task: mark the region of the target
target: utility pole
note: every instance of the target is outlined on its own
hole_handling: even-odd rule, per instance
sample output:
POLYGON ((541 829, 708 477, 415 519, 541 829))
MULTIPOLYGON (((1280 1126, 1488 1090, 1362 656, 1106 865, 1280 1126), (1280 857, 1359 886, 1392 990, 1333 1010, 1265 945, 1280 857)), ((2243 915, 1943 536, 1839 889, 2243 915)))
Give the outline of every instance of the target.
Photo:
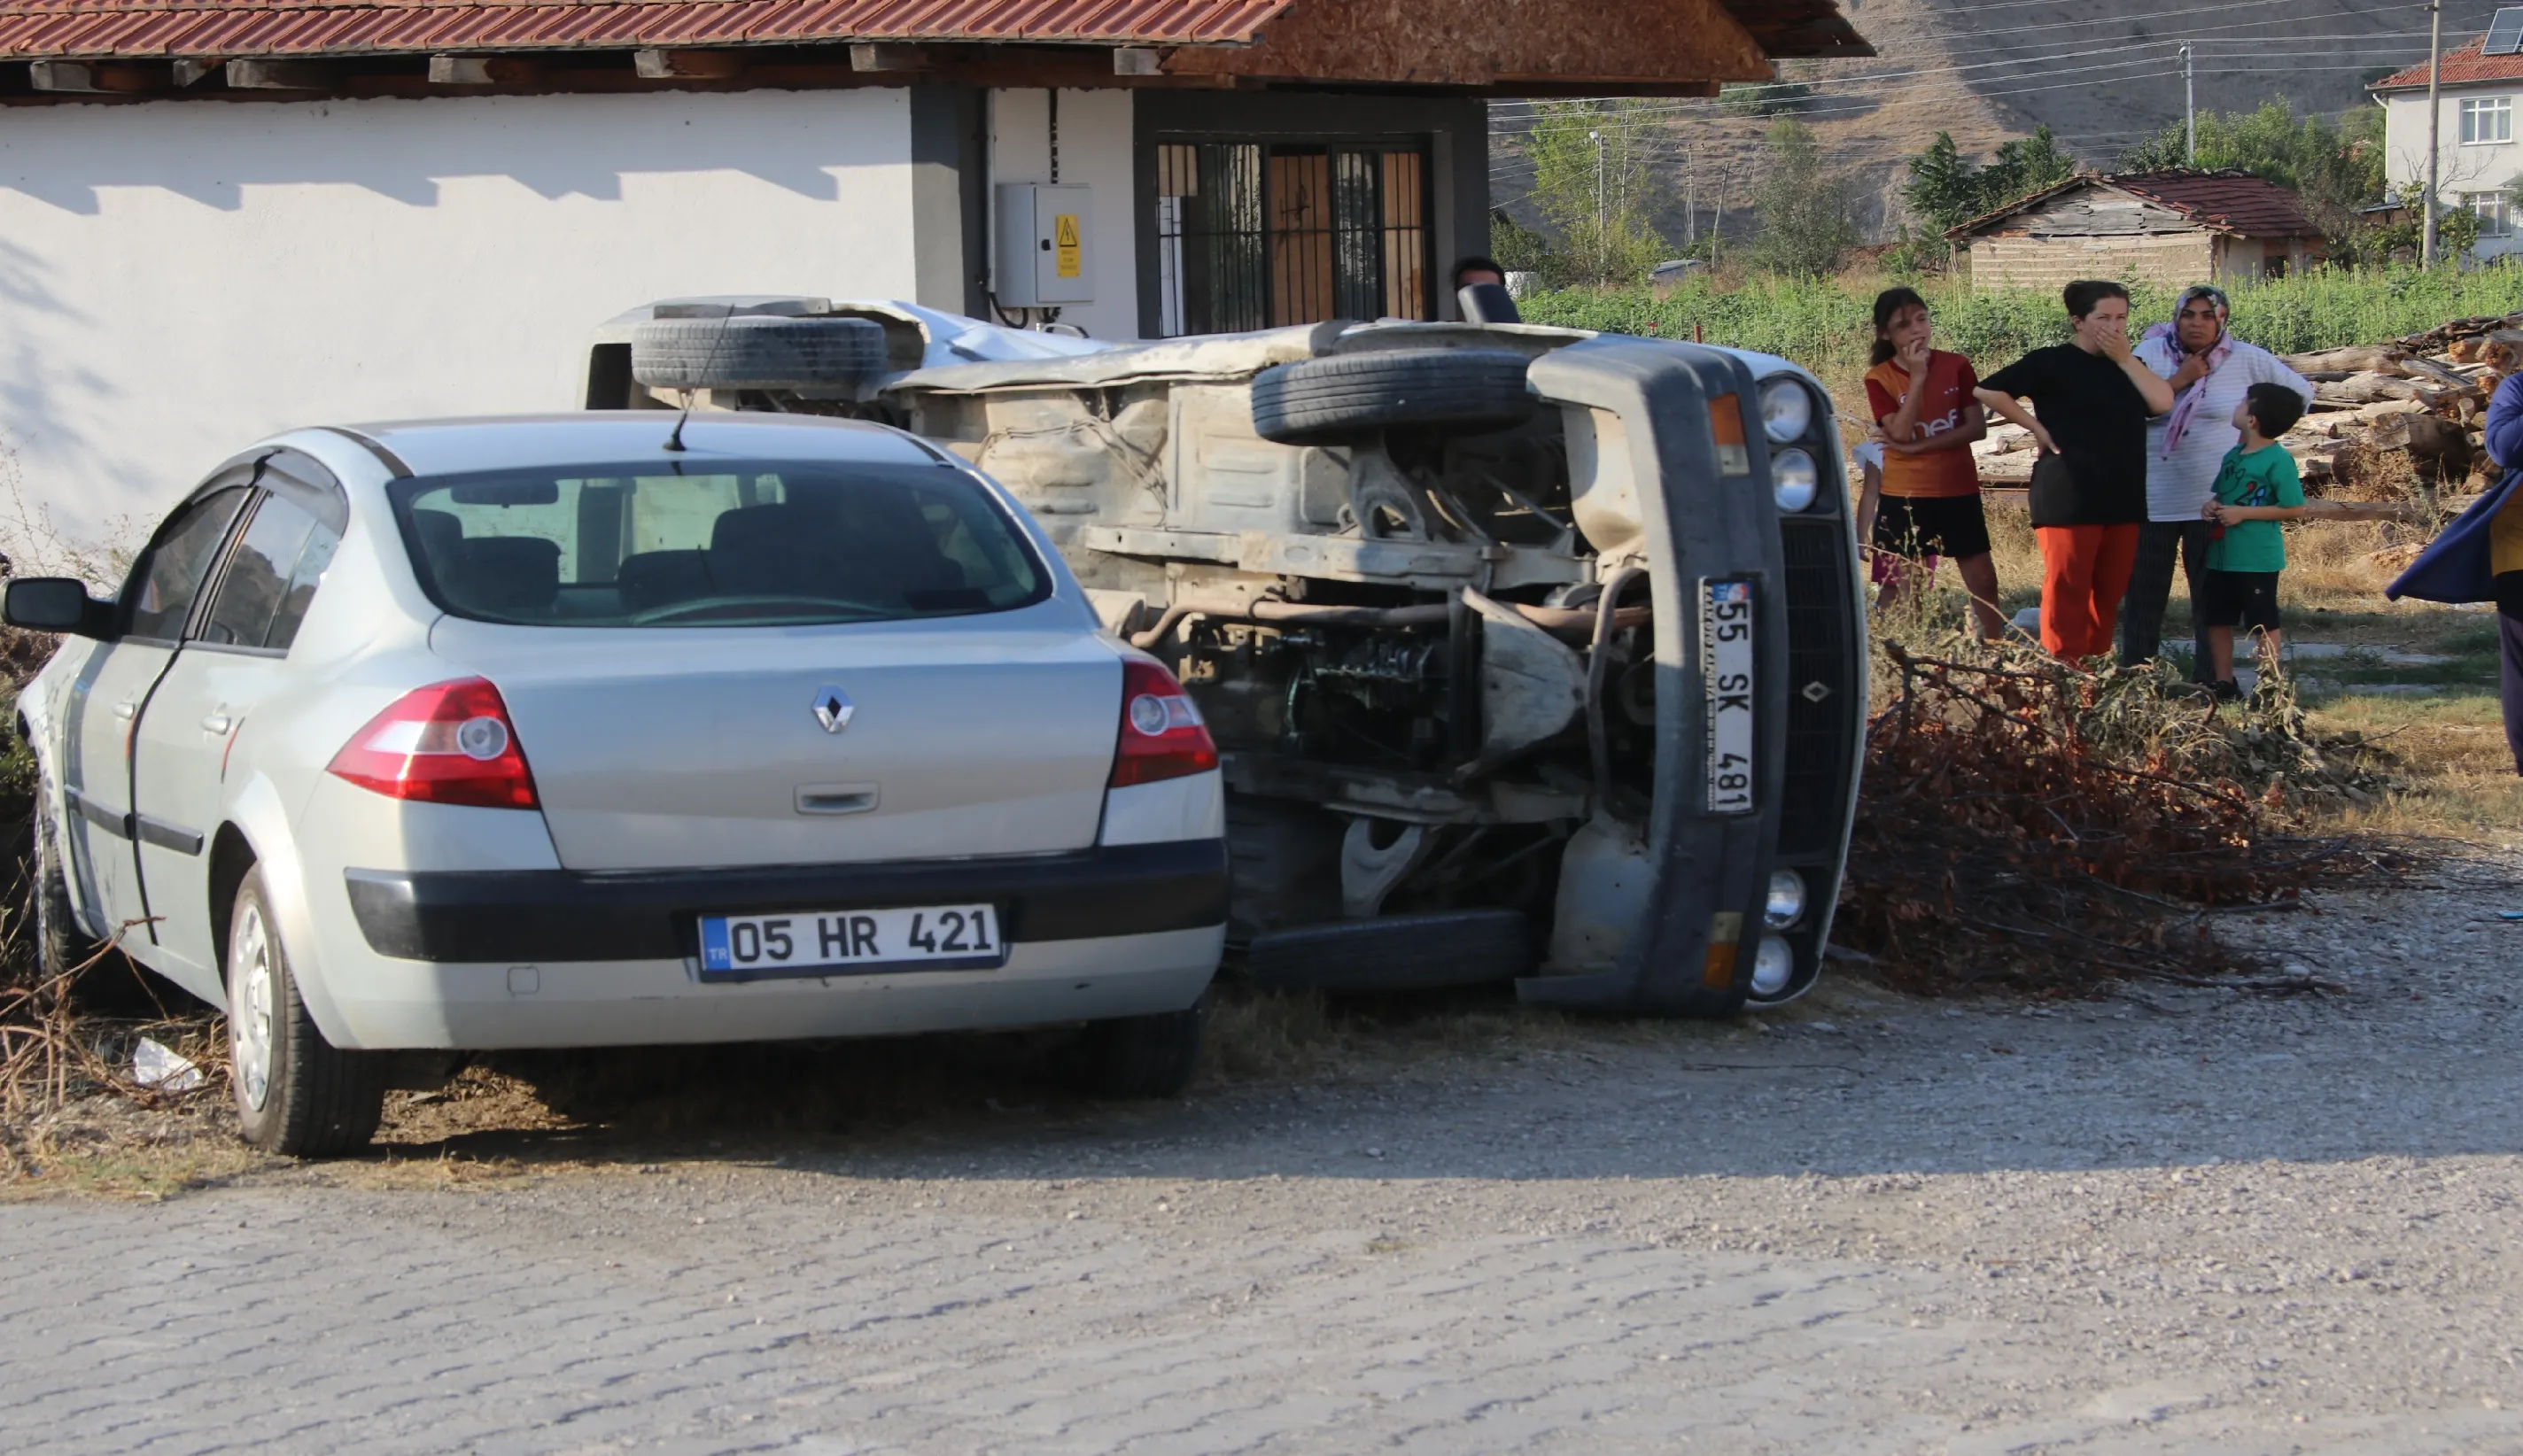
POLYGON ((2195 168, 2197 164, 2196 150, 2197 136, 2195 103, 2195 80, 2192 60, 2192 44, 2185 42, 2178 48, 2184 73, 2185 103, 2185 165, 2195 168))
POLYGON ((1687 154, 1686 184, 1686 250, 1696 243, 1696 193, 1695 188, 1697 145, 1695 141, 1688 145, 1687 154))
POLYGON ((1731 168, 1721 165, 1717 171, 1711 238, 1710 266, 1713 273, 1719 259, 1719 251, 1722 245, 1722 226, 1727 183, 1731 168))
POLYGON ((2431 20, 2428 87, 2427 158, 2421 258, 2422 267, 2430 268, 2436 263, 2438 251, 2437 196, 2440 179, 2440 136, 2441 0, 2428 0, 2431 20))
POLYGON ((1600 129, 1589 131, 1589 138, 1594 143, 1596 154, 1596 233, 1593 243, 1595 251, 1594 269, 1597 283, 1608 282, 1606 264, 1608 254, 1605 236, 1604 141, 1600 129))

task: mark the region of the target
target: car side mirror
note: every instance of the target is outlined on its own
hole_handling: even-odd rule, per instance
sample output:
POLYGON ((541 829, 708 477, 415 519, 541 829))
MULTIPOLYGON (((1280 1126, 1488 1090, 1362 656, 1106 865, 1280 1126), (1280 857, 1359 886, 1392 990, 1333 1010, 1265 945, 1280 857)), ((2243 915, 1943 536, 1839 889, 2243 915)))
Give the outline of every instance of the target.
POLYGON ((1512 297, 1502 284, 1486 282, 1467 285, 1458 291, 1458 304, 1463 319, 1469 322, 1499 324, 1521 322, 1520 311, 1512 297))
POLYGON ((104 636, 112 603, 91 599, 83 582, 69 578, 32 578, 11 581, 0 603, 0 619, 13 627, 39 632, 66 633, 96 637, 104 636))

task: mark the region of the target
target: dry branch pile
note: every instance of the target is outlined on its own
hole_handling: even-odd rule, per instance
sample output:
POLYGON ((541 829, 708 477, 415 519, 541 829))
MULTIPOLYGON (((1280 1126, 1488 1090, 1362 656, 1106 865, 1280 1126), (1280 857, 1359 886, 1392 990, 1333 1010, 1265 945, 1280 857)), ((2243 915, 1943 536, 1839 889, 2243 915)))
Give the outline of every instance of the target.
MULTIPOLYGON (((2314 842, 2295 833, 2309 796, 2369 791, 2368 750, 2308 739, 2291 701, 2276 694, 2221 712, 2151 672, 2085 674, 2021 649, 1991 648, 1980 662, 1923 657, 1886 642, 1894 696, 1870 725, 1863 793, 1834 941, 1874 955, 1880 976, 1900 989, 1927 994, 2004 989, 2058 996, 2088 995, 2114 979, 2196 980, 2245 969, 2206 929, 2212 912, 2289 901, 2307 883, 2373 869, 2376 857, 2344 841, 2314 842)), ((2315 990, 2310 983, 2262 978, 2251 984, 2267 990, 2315 990)))

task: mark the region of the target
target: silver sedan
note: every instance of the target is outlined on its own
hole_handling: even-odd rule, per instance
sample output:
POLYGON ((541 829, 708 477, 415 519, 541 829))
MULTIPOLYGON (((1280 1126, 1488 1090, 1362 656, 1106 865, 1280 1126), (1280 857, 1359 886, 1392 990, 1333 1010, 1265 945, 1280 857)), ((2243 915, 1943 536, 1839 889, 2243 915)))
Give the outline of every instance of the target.
POLYGON ((1079 587, 1027 514, 973 467, 900 430, 812 418, 642 412, 298 430, 221 465, 159 528, 114 600, 64 578, 10 583, 7 621, 70 635, 21 699, 19 728, 38 755, 39 931, 53 971, 103 939, 230 1014, 236 1098, 249 1141, 285 1153, 342 1153, 372 1137, 384 1090, 468 1050, 825 1037, 1085 1022, 1090 1081, 1113 1095, 1168 1095, 1188 1079, 1223 934, 1227 874, 1217 753, 1192 703, 1161 665, 1105 634, 1079 587))

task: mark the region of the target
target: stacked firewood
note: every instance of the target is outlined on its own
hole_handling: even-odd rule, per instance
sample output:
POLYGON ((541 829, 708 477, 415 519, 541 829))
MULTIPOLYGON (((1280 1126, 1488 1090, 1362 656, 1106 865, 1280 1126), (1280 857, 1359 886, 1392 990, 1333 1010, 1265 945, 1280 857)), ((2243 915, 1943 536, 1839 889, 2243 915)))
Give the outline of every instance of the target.
MULTIPOLYGON (((2494 477, 2498 469, 2485 455, 2480 432, 2489 398, 2503 376, 2523 364, 2523 314, 2460 319, 2385 344, 2356 346, 2286 356, 2286 362, 2315 384, 2313 407, 2280 442, 2297 459, 2307 486, 2322 514, 2351 519, 2414 519, 2475 489, 2480 476, 2494 477), (2407 495, 2407 490, 2361 490, 2386 483, 2414 483, 2416 499, 2349 497, 2407 495)), ((2035 454, 2028 432, 2001 424, 1974 446, 1984 484, 2003 490, 2027 484, 2035 454)))

